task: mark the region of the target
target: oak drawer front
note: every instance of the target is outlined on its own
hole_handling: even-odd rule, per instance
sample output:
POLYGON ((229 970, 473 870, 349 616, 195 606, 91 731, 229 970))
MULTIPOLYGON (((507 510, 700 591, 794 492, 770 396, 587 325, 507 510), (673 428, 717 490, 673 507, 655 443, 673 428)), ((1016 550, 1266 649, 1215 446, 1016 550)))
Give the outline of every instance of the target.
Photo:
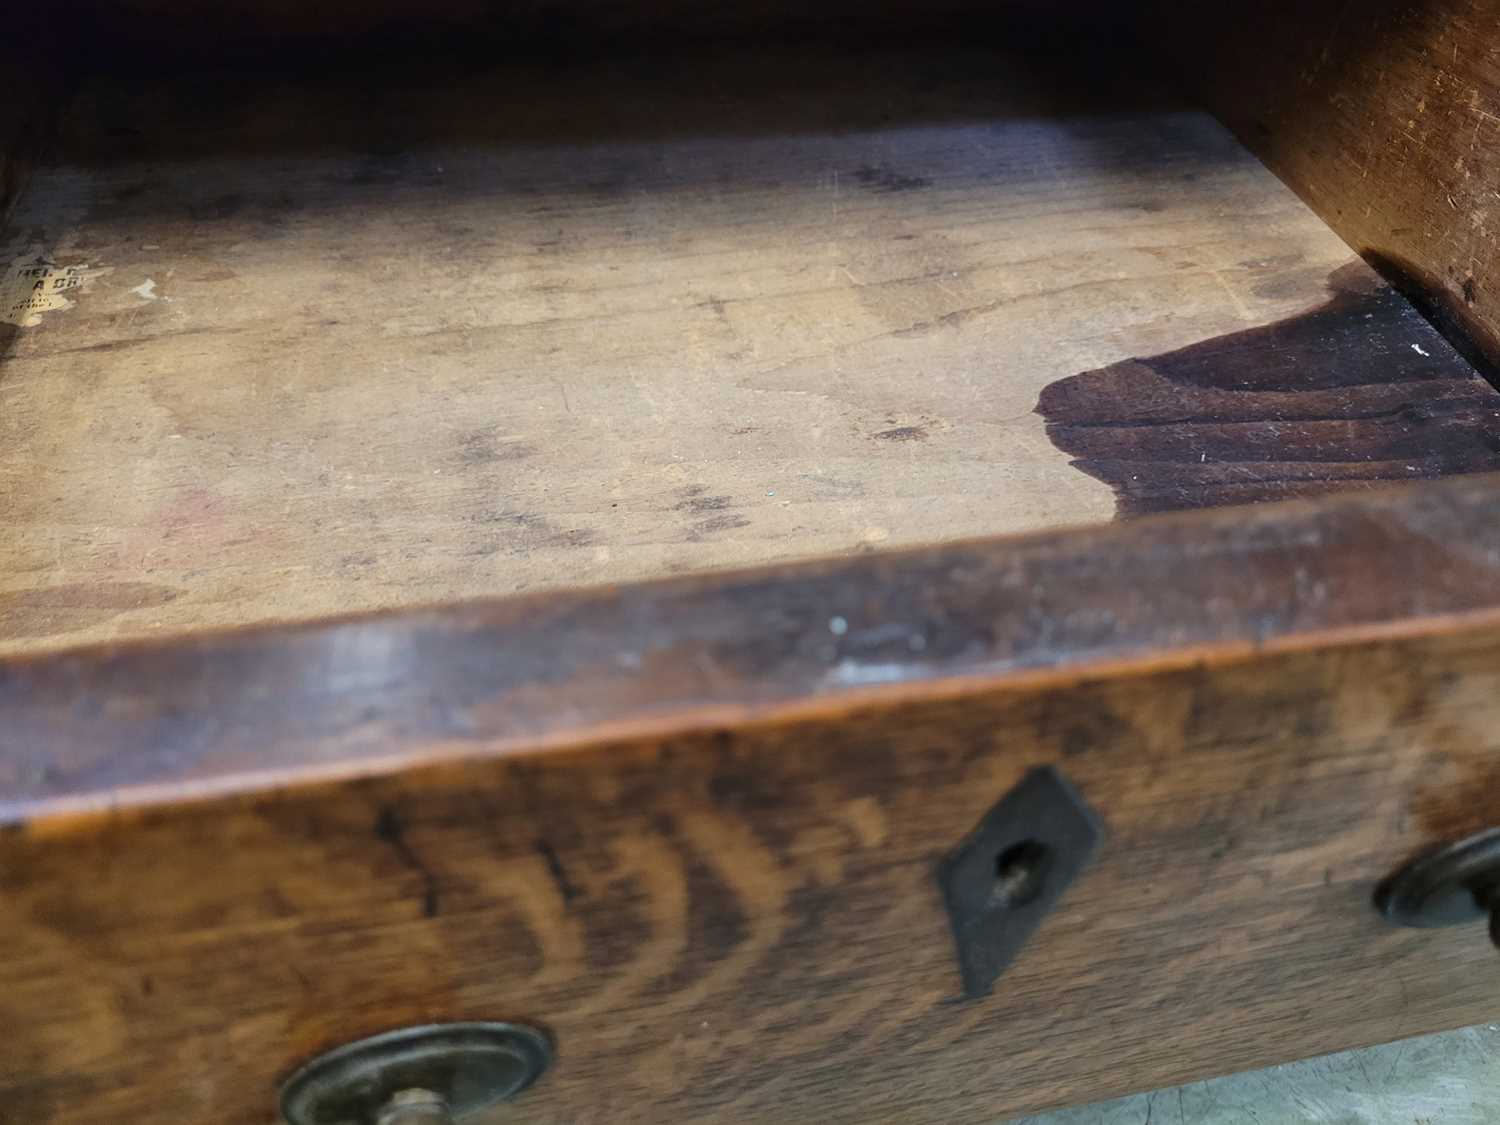
POLYGON ((1448 520, 1479 526, 1497 501, 1486 481, 1354 501, 1180 517, 1034 540, 524 603, 10 664, 0 688, 13 765, 52 763, 52 775, 10 776, 12 830, 3 837, 0 1014, 11 1033, 2 1091, 17 1114, 34 1121, 271 1121, 279 1080, 320 1051, 395 1027, 459 1020, 513 1020, 543 1029, 557 1049, 552 1069, 513 1106, 518 1120, 975 1121, 1491 1018, 1500 1004, 1482 931, 1392 929, 1370 904, 1376 883, 1417 849, 1500 821, 1492 713, 1500 667, 1482 530, 1447 571, 1431 548, 1448 520), (1058 768, 1102 818, 1106 841, 986 998, 965 998, 938 879, 941 860, 1030 769, 1058 768), (808 667, 888 669, 855 654, 878 614, 898 613, 935 646, 905 682, 812 690, 808 667), (1138 563, 1163 581, 1148 607, 1121 593, 1113 625, 1101 633, 1098 589, 1125 583, 1138 563), (294 749, 304 765, 249 774, 256 742, 294 749), (1037 597, 1067 599, 1047 636, 1020 629, 1037 597), (1273 623, 1256 606, 1310 583, 1324 589, 1273 623), (1345 552, 1383 557, 1388 566, 1332 571, 1345 552), (523 653, 550 635, 546 672, 523 653), (1423 587, 1396 581, 1422 559, 1423 587), (509 660, 525 673, 497 690, 509 660))
POLYGON ((989 1122, 999 1117, 1497 1017, 1500 993, 1479 915, 1499 901, 1500 480, 1500 245, 1489 233, 1500 3, 1379 1, 1352 23, 1342 3, 1136 4, 892 0, 857 6, 489 3, 88 2, 13 12, 0 53, 0 445, 0 1119, 71 1125, 183 1122, 312 1125, 431 1125, 505 1094, 488 1119, 548 1122, 989 1122))

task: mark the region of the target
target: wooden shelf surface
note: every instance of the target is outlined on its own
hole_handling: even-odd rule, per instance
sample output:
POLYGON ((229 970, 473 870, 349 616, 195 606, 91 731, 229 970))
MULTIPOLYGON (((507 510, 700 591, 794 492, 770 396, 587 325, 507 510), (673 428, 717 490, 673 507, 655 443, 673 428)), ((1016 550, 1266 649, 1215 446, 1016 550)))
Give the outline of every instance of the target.
POLYGON ((543 70, 96 81, 74 103, 53 161, 36 173, 3 238, 12 311, 39 267, 59 290, 31 322, 0 328, 0 651, 14 651, 928 543, 1106 520, 1120 509, 1182 507, 1488 467, 1493 393, 1299 201, 1207 115, 1173 100, 1153 80, 989 52, 843 56, 791 51, 543 70), (1277 333, 1349 288, 1313 349, 1395 367, 1351 382, 1277 333), (1141 381, 1150 358, 1198 347, 1197 372, 1141 381), (1437 395, 1442 424, 1398 414, 1437 395), (1291 349, 1273 387, 1254 382, 1279 349, 1291 349), (1159 481, 1169 479, 1141 504, 1131 481, 1159 481), (1379 330, 1355 341, 1369 305, 1379 330), (1241 381, 1204 391, 1221 368, 1241 381))

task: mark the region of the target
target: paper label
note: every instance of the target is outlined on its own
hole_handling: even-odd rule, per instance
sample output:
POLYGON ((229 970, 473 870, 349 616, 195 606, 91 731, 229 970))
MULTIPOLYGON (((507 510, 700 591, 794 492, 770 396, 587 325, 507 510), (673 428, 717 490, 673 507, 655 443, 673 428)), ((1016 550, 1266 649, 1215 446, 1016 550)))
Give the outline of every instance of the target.
POLYGON ((0 279, 0 323, 30 328, 40 324, 43 313, 71 308, 74 302, 69 298, 81 287, 90 273, 87 264, 61 266, 41 257, 10 265, 0 279))

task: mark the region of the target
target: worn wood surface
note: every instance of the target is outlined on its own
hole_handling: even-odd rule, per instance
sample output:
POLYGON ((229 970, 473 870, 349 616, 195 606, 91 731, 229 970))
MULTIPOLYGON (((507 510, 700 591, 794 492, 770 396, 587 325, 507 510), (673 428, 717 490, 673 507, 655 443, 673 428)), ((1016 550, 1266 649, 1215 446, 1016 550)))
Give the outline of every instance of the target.
MULTIPOLYGON (((76 102, 59 163, 38 177, 9 233, 8 260, 82 268, 69 305, 22 329, 0 372, 0 643, 7 651, 838 553, 1101 520, 1115 508, 1110 489, 1074 466, 1033 409, 1049 383, 1319 310, 1350 251, 1218 126, 1122 69, 977 51, 905 55, 759 52, 649 65, 272 79, 216 73, 202 82, 102 79, 76 102)), ((1422 347, 1432 364, 1400 379, 1471 384, 1473 376, 1409 310, 1380 349, 1422 347)), ((1368 451, 1331 443, 1295 471, 1339 481, 1368 451)), ((1348 413, 1376 412, 1392 390, 1339 390, 1348 413)), ((1442 458, 1388 465, 1374 475, 1427 474, 1442 458)), ((1217 453, 1186 445, 1173 456, 1200 464, 1217 453)))
POLYGON ((1264 0, 1206 8, 1165 0, 1150 41, 1166 44, 1194 90, 1347 241, 1427 300, 1492 363, 1500 362, 1500 10, 1495 0, 1383 0, 1357 4, 1320 0, 1304 3, 1264 0))
POLYGON ((409 1021, 482 1017, 533 1020, 557 1036, 557 1070, 500 1121, 977 1121, 1495 1017, 1500 1005, 1492 951, 1480 930, 1394 931, 1368 905, 1373 882, 1418 847, 1500 817, 1494 701, 1500 692, 1500 491, 1480 478, 1237 512, 1186 513, 1035 539, 420 615, 8 661, 0 675, 0 727, 11 829, 0 835, 0 1011, 10 1044, 0 1061, 0 1102, 21 1121, 78 1125, 141 1119, 267 1125, 277 1077, 318 1049, 409 1021), (1105 817, 1108 845, 989 1000, 963 1003, 934 875, 936 861, 1030 765, 1058 764, 1105 817))
POLYGON ((440 754, 491 754, 709 725, 765 721, 907 694, 911 684, 938 681, 955 691, 994 676, 1025 683, 1162 658, 1185 660, 1316 638, 1430 628, 1431 619, 1486 612, 1500 604, 1500 477, 1489 475, 1406 491, 1386 489, 1322 502, 1193 513, 1023 538, 801 564, 781 570, 694 576, 667 582, 438 607, 402 615, 188 636, 169 644, 127 645, 10 659, 0 680, 0 813, 10 819, 114 808, 287 780, 362 775, 418 765, 440 754))

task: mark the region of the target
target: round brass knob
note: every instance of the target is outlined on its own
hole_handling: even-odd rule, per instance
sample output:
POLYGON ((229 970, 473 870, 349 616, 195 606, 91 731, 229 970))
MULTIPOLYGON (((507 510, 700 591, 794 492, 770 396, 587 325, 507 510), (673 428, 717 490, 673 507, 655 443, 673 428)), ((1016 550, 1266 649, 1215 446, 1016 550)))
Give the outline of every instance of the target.
POLYGON ((288 1125, 451 1125, 462 1117, 514 1096, 533 1084, 551 1063, 552 1049, 547 1037, 533 1028, 509 1023, 477 1022, 409 1027, 347 1044, 308 1062, 282 1084, 281 1112, 288 1125))

